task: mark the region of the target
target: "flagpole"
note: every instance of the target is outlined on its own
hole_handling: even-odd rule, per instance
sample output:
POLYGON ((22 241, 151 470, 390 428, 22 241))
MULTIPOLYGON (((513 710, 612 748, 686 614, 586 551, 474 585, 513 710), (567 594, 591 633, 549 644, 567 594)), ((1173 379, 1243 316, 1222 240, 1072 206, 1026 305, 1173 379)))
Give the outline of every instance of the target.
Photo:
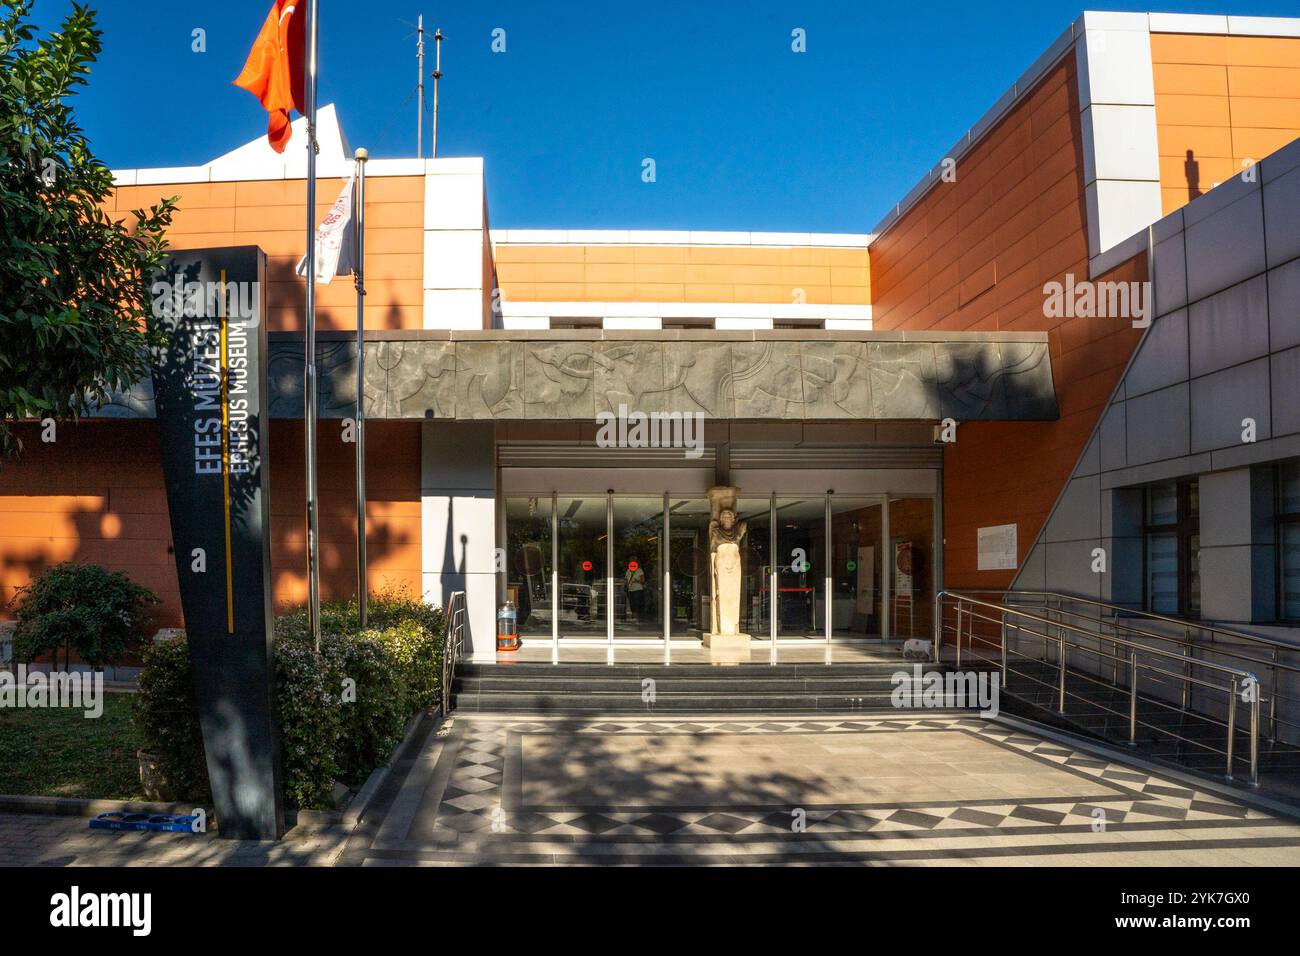
POLYGON ((368 626, 368 599, 366 537, 364 366, 364 239, 365 169, 369 154, 365 148, 358 148, 355 153, 355 185, 353 194, 355 227, 354 269, 356 293, 356 423, 355 428, 356 462, 357 552, 359 623, 362 630, 368 626))
POLYGON ((318 0, 310 0, 308 7, 306 83, 305 98, 307 129, 306 233, 307 239, 306 264, 304 398, 305 468, 306 490, 306 530, 308 569, 308 616, 314 647, 319 650, 321 637, 320 608, 317 476, 317 393, 315 344, 316 171, 316 108, 318 57, 318 0))
POLYGON ((445 38, 439 27, 435 31, 435 69, 432 75, 434 80, 432 130, 432 146, 431 157, 437 159, 438 113, 439 109, 439 85, 442 74, 440 63, 441 43, 445 38))

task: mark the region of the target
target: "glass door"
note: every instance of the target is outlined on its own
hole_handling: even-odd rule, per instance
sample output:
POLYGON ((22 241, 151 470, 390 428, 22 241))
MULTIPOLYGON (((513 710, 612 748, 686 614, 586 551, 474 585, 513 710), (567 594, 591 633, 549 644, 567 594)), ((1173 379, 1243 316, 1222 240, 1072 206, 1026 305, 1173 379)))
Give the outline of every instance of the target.
POLYGON ((668 556, 671 593, 666 605, 669 616, 670 637, 675 638, 701 637, 709 628, 711 620, 711 575, 708 534, 710 517, 708 500, 702 496, 690 498, 669 498, 669 541, 668 556))
MULTIPOLYGON (((742 571, 739 628, 742 633, 749 633, 754 640, 769 640, 771 636, 771 525, 770 518, 771 498, 738 498, 737 503, 737 519, 746 523, 746 536, 741 548, 742 571)), ((707 556, 707 531, 704 539, 707 556)))
POLYGON ((505 504, 506 532, 505 566, 506 578, 506 598, 518 608, 518 629, 521 636, 550 639, 552 631, 552 496, 507 497, 505 504))
POLYGON ((890 540, 891 606, 889 625, 892 639, 929 638, 932 633, 935 556, 934 552, 935 532, 934 498, 891 498, 888 502, 889 509, 888 522, 890 540))
POLYGON ((612 499, 613 597, 613 635, 616 640, 663 640, 662 554, 664 523, 664 497, 627 497, 615 495, 612 499))
POLYGON ((883 633, 883 596, 881 584, 883 550, 882 501, 877 498, 859 498, 831 496, 831 559, 829 576, 831 580, 831 634, 834 639, 880 639, 883 633))
POLYGON ((826 572, 825 557, 825 495, 807 498, 779 497, 775 501, 777 586, 777 638, 802 638, 825 639, 824 593, 826 572))
POLYGON ((607 496, 602 495, 560 496, 557 500, 558 631, 561 639, 607 640, 607 607, 608 603, 607 570, 607 496))

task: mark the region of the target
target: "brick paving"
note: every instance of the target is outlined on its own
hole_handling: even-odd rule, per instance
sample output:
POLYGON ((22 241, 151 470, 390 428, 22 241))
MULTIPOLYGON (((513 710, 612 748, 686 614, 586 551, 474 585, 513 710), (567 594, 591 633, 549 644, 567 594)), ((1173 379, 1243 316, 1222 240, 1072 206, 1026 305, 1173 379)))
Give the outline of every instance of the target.
POLYGON ((975 716, 914 714, 795 717, 787 714, 737 717, 556 718, 470 714, 454 717, 425 741, 407 769, 350 839, 340 861, 348 865, 567 864, 769 865, 778 864, 1206 866, 1300 865, 1300 822, 1243 805, 1228 797, 975 716))
POLYGON ((225 841, 212 836, 91 831, 81 817, 0 813, 0 865, 37 866, 394 866, 492 864, 952 865, 1187 866, 1300 865, 1300 821, 1244 805, 1228 796, 968 715, 544 718, 515 715, 463 715, 431 727, 391 775, 354 832, 340 825, 295 829, 281 842, 225 841))
POLYGON ((222 840, 211 834, 180 834, 90 830, 85 818, 70 816, 0 813, 0 866, 159 866, 178 865, 201 866, 327 866, 335 864, 348 833, 342 826, 292 830, 287 840, 275 842, 222 840))

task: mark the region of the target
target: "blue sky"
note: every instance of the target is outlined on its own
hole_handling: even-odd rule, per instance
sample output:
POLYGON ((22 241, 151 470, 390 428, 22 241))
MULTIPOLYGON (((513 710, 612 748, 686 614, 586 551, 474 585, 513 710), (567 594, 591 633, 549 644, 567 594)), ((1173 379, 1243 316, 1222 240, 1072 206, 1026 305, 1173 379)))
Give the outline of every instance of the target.
MULTIPOLYGON (((867 232, 1080 12, 1079 0, 897 3, 771 0, 566 2, 467 0, 425 5, 423 0, 321 0, 321 103, 337 102, 347 139, 379 158, 415 155, 415 56, 412 24, 418 14, 445 31, 439 156, 484 156, 493 227, 693 229, 867 232), (791 30, 806 30, 807 53, 791 52, 791 30), (641 182, 642 160, 655 159, 656 183, 641 182), (493 29, 505 29, 506 53, 491 52, 493 29)), ((100 158, 114 168, 200 164, 265 132, 265 114, 252 96, 232 85, 272 0, 90 0, 101 15, 105 50, 76 108, 100 158), (206 53, 191 52, 191 30, 206 30, 206 53)), ((1295 16, 1295 2, 1163 2, 1160 11, 1295 16)), ((71 7, 70 0, 35 0, 38 23, 52 25, 71 7)), ((1142 9, 1138 4, 1089 4, 1089 9, 1142 9)))

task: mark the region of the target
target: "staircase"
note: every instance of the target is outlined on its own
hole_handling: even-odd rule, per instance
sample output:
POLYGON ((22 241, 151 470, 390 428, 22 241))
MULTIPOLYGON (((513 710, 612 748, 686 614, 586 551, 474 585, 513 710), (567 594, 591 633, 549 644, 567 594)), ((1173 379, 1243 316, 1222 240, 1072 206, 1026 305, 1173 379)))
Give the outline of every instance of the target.
POLYGON ((900 661, 825 664, 806 663, 741 665, 726 667, 703 664, 620 664, 616 665, 528 663, 492 664, 459 663, 452 687, 454 709, 464 712, 580 715, 661 712, 699 714, 777 712, 897 712, 891 703, 892 675, 911 666, 900 661))

